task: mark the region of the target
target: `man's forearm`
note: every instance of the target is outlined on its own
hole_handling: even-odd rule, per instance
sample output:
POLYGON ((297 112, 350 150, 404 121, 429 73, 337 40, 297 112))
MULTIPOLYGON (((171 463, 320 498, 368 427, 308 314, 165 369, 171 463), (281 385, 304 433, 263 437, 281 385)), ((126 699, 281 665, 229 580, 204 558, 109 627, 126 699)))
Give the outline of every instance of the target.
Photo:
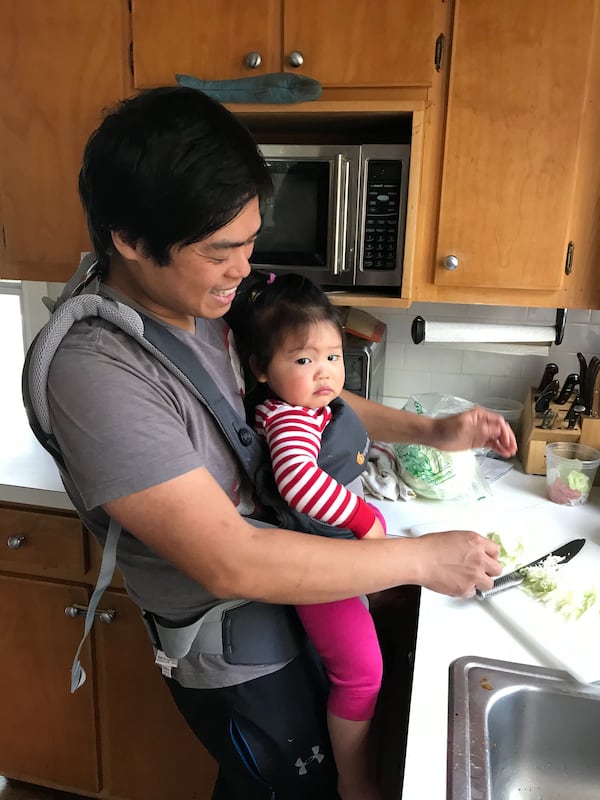
POLYGON ((382 405, 358 396, 345 390, 341 396, 353 409, 357 413, 367 430, 371 439, 392 442, 427 444, 433 444, 434 426, 431 418, 403 411, 382 405))

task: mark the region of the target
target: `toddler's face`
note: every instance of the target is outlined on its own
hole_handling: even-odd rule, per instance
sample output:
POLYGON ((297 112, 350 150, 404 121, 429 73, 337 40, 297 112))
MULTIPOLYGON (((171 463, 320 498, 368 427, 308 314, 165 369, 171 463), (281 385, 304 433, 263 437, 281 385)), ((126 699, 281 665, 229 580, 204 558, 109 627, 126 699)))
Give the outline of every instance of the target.
POLYGON ((345 375, 341 334, 335 325, 329 322, 312 323, 307 330, 303 330, 300 334, 292 333, 287 336, 271 361, 266 374, 257 376, 259 381, 268 383, 273 393, 289 404, 311 408, 324 407, 339 395, 343 388, 345 375))

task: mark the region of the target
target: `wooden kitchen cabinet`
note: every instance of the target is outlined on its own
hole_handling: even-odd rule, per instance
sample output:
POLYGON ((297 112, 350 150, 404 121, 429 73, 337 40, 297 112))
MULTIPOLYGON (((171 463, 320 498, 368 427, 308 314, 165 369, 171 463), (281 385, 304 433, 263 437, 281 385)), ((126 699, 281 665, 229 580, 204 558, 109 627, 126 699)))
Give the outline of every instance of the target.
POLYGON ((2 228, 0 239, 0 278, 60 281, 70 277, 79 261, 80 252, 91 249, 77 190, 77 178, 85 141, 100 121, 102 108, 112 105, 126 93, 127 3, 123 0, 87 0, 83 3, 61 0, 45 3, 34 0, 3 0, 0 30, 0 221, 2 228))
POLYGON ((179 714, 157 667, 153 663, 152 650, 138 609, 121 589, 111 589, 104 594, 99 610, 112 612, 103 620, 97 619, 80 657, 88 679, 74 695, 70 694, 69 678, 72 661, 83 632, 84 615, 66 616, 65 608, 86 609, 97 573, 97 549, 74 514, 0 503, 0 690, 0 774, 14 779, 111 800, 161 800, 171 796, 183 800, 210 800, 217 767, 179 714))
MULTIPOLYGON (((0 729, 0 774, 20 780, 77 791, 96 793, 100 788, 94 691, 93 678, 76 695, 70 696, 69 673, 72 659, 81 636, 81 624, 65 615, 64 609, 75 603, 86 605, 89 597, 86 587, 0 574, 0 693, 1 724, 0 729)), ((86 670, 90 670, 91 650, 88 641, 81 658, 86 670)))
POLYGON ((308 75, 327 87, 431 86, 435 52, 434 10, 441 0, 380 0, 375 4, 366 0, 260 0, 248 3, 243 0, 231 0, 225 6, 218 0, 182 0, 175 4, 168 0, 132 0, 132 17, 134 78, 136 88, 174 83, 176 73, 190 74, 205 80, 231 79, 282 71, 308 75), (251 67, 252 54, 260 56, 260 65, 251 67), (296 67, 292 53, 300 54, 303 63, 296 67))
POLYGON ((104 789, 108 796, 130 800, 162 800, 175 797, 179 800, 210 800, 216 776, 216 763, 197 740, 179 713, 158 668, 153 662, 152 648, 137 607, 122 593, 106 591, 101 607, 115 610, 115 617, 111 625, 96 625, 97 658, 102 760, 104 789))
POLYGON ((572 237, 573 190, 580 153, 580 136, 589 79, 589 64, 597 2, 590 0, 574 0, 567 5, 559 0, 506 0, 502 3, 483 3, 478 0, 456 0, 455 8, 442 171, 437 248, 430 264, 415 285, 415 300, 499 303, 525 305, 567 305, 571 280, 565 273, 568 245, 572 237))

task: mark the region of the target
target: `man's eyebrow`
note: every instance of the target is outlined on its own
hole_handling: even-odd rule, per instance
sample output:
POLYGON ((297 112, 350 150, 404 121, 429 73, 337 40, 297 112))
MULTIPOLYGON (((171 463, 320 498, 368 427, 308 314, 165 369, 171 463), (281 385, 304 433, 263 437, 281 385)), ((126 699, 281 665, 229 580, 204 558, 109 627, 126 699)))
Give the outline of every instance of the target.
POLYGON ((247 239, 243 241, 222 240, 209 243, 205 246, 209 249, 214 250, 223 250, 241 247, 254 241, 257 237, 260 231, 260 228, 247 239))

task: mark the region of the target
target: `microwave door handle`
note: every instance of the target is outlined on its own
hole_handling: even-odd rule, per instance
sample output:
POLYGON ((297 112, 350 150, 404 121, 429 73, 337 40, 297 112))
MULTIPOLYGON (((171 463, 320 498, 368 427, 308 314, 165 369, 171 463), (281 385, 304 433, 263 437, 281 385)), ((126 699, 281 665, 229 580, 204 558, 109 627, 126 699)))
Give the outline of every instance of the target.
POLYGON ((345 269, 349 198, 349 173, 350 165, 348 159, 339 153, 336 157, 336 179, 334 236, 333 245, 333 258, 331 272, 334 276, 340 275, 345 269))

